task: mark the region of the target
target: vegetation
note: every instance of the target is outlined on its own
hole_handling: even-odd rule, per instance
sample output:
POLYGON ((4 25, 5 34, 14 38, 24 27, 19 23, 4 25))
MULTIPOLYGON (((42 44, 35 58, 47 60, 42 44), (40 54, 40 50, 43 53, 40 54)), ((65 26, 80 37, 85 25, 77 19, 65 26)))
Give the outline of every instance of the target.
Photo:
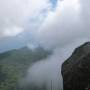
POLYGON ((19 75, 17 70, 14 70, 16 69, 12 66, 0 65, 0 90, 16 90, 17 82, 18 84, 19 75))
POLYGON ((20 88, 18 86, 18 82, 21 77, 24 77, 22 76, 26 73, 25 72, 30 65, 35 62, 42 59, 47 57, 47 56, 51 54, 51 52, 49 51, 47 51, 40 47, 38 48, 34 51, 31 50, 25 47, 26 48, 22 48, 18 50, 14 50, 10 51, 0 54, 0 90, 20 90, 20 88))

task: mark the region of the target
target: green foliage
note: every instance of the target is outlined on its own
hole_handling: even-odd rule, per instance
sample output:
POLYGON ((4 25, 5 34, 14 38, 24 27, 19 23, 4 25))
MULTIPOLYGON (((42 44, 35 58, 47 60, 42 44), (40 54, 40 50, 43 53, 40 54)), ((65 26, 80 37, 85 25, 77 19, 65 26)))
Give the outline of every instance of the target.
POLYGON ((15 69, 11 64, 11 66, 9 65, 10 66, 4 65, 0 65, 0 76, 1 74, 0 79, 0 90, 15 90, 16 87, 18 83, 19 75, 18 71, 16 70, 15 69), (3 81, 2 79, 3 77, 3 81))
POLYGON ((37 61, 47 57, 50 53, 51 55, 51 52, 47 51, 42 48, 38 47, 40 48, 38 48, 34 51, 31 50, 25 47, 26 48, 22 48, 18 50, 14 50, 4 53, 0 55, 0 63, 3 64, 12 65, 16 67, 17 67, 17 69, 21 71, 26 71, 24 70, 28 68, 28 66, 31 66, 29 65, 37 61))
MULTIPOLYGON (((47 57, 47 56, 51 54, 51 52, 47 51, 46 51, 42 48, 38 47, 40 48, 38 48, 34 51, 31 50, 25 47, 26 48, 23 48, 16 50, 9 51, 4 53, 0 54, 0 90, 21 90, 23 89, 19 89, 18 84, 19 79, 26 73, 24 72, 28 70, 26 69, 33 63, 37 61, 47 57)), ((36 90, 37 90, 35 86, 34 88, 36 90)))

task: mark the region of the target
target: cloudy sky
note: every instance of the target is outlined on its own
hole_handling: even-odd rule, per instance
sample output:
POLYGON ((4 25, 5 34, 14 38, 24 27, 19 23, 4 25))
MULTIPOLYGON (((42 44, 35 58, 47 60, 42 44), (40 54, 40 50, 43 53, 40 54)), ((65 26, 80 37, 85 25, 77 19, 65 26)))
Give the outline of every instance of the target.
POLYGON ((0 0, 0 52, 1 52, 9 50, 16 48, 19 48, 27 45, 32 48, 35 46, 40 45, 45 48, 48 49, 54 49, 54 51, 53 55, 45 60, 38 63, 37 63, 31 67, 28 74, 31 80, 30 74, 34 78, 31 78, 36 80, 35 81, 40 78, 40 82, 42 83, 43 82, 44 84, 44 80, 50 81, 50 83, 52 78, 55 82, 55 84, 59 83, 58 79, 59 77, 62 84, 62 77, 57 73, 60 72, 60 68, 62 64, 62 62, 68 58, 71 54, 74 49, 79 45, 87 41, 90 41, 90 0, 0 0), (36 72, 38 71, 41 71, 41 73, 36 72), (46 77, 41 77, 44 76, 46 77))
POLYGON ((4 0, 0 0, 0 50, 2 51, 7 49, 7 50, 11 48, 14 48, 22 46, 29 42, 31 43, 33 41, 32 38, 32 33, 37 31, 37 28, 39 28, 41 23, 43 23, 45 18, 46 18, 49 12, 54 11, 55 8, 57 3, 57 0, 42 0, 44 1, 40 0, 4 0))
POLYGON ((90 10, 89 6, 90 2, 89 0, 42 0, 4 0, 0 0, 0 52, 15 48, 18 48, 26 45, 29 44, 37 45, 40 44, 46 48, 54 48, 60 46, 67 45, 77 40, 88 41, 90 38, 90 24, 89 26, 90 20, 89 16, 90 14, 90 10))

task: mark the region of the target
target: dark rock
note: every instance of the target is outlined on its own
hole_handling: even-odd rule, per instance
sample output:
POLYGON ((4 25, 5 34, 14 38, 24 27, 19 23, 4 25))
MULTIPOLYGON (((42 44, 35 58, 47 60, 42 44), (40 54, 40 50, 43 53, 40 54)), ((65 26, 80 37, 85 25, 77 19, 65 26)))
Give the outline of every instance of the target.
POLYGON ((62 70, 63 82, 63 86, 64 90, 90 90, 90 42, 88 42, 79 47, 75 49, 75 50, 69 59, 66 60, 62 65, 62 70))

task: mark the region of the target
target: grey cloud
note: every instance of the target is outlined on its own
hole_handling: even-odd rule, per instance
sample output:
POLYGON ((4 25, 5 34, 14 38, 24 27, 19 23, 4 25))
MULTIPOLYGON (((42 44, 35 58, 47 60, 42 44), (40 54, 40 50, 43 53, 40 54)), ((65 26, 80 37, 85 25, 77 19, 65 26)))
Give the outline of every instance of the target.
POLYGON ((90 24, 89 26, 90 20, 90 11, 89 13, 90 9, 89 6, 90 2, 87 0, 88 1, 80 0, 65 0, 61 2, 58 6, 55 12, 50 14, 50 16, 49 14, 45 22, 46 23, 43 23, 38 33, 36 35, 35 33, 37 39, 44 47, 48 48, 52 48, 54 47, 66 45, 70 43, 70 42, 74 42, 76 39, 80 39, 81 37, 81 39, 85 38, 90 39, 90 24))

